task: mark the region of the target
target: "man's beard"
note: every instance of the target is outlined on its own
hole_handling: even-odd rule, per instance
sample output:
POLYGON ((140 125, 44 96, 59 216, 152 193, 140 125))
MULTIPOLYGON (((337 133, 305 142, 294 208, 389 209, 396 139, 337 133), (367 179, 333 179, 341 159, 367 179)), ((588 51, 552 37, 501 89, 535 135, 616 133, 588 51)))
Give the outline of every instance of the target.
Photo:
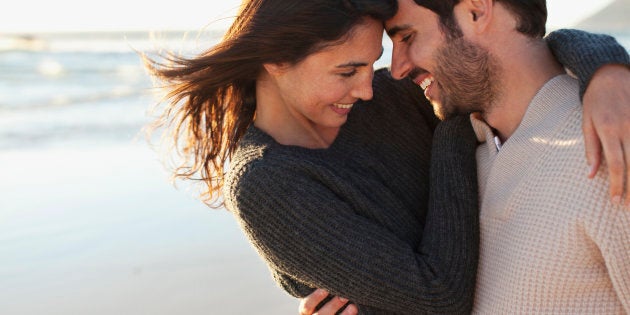
POLYGON ((442 120, 459 114, 468 114, 474 112, 483 112, 491 106, 497 95, 498 78, 499 66, 491 60, 491 56, 487 50, 466 40, 462 37, 447 40, 448 42, 438 49, 436 56, 437 65, 434 73, 435 81, 440 87, 439 99, 433 102, 435 114, 442 120))

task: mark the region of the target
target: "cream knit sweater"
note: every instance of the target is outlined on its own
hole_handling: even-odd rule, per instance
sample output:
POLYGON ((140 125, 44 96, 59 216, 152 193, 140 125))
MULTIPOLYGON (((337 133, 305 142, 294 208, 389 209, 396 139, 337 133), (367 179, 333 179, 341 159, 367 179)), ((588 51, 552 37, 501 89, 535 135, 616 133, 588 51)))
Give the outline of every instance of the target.
POLYGON ((608 169, 599 170, 596 178, 589 181, 581 125, 582 113, 578 91, 578 82, 565 74, 551 79, 533 99, 518 129, 498 152, 491 129, 485 124, 471 115, 471 120, 481 144, 477 151, 479 183, 481 206, 480 213, 481 235, 480 257, 473 313, 490 314, 618 314, 630 313, 630 212, 622 207, 611 204, 608 192, 608 169))

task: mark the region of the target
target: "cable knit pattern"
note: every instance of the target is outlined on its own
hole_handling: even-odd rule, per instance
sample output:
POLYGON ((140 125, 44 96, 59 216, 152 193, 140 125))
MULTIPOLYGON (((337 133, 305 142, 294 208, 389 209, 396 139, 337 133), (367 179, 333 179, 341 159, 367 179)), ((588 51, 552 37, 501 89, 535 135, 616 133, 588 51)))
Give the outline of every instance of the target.
POLYGON ((519 127, 497 152, 489 126, 471 116, 479 140, 483 142, 477 152, 481 208, 480 212, 481 244, 474 313, 487 314, 618 314, 630 313, 630 212, 619 206, 612 205, 608 193, 608 170, 602 168, 595 179, 588 180, 581 127, 582 117, 578 82, 566 74, 551 79, 533 99, 519 127))

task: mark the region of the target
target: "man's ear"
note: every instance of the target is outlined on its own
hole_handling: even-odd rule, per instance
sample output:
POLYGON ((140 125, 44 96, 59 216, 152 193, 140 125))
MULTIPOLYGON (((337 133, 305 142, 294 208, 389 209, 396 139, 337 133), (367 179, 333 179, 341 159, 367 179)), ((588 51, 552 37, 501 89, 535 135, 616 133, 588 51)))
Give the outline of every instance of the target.
POLYGON ((494 7, 494 0, 462 0, 454 9, 457 20, 464 33, 471 32, 477 34, 485 32, 489 26, 492 19, 494 7))

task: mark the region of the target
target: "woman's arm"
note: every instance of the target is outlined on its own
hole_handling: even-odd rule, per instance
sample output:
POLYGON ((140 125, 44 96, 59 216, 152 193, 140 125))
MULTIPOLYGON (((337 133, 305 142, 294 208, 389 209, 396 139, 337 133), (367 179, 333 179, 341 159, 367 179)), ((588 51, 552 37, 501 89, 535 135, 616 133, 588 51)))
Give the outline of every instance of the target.
POLYGON ((586 91, 597 70, 603 66, 609 64, 614 64, 623 65, 627 68, 630 64, 630 58, 626 49, 618 43, 614 37, 603 34, 595 34, 579 30, 571 29, 561 29, 549 33, 545 38, 556 59, 575 75, 578 79, 580 83, 580 96, 584 97, 586 91))
MULTIPOLYGON (((630 60, 626 48, 622 47, 612 36, 588 33, 583 31, 563 29, 550 33, 546 39, 557 60, 578 77, 580 84, 580 94, 583 99, 584 107, 584 117, 583 126, 585 138, 586 156, 591 169, 589 177, 594 177, 600 165, 602 148, 608 165, 610 176, 610 194, 613 202, 622 202, 624 174, 628 174, 625 181, 630 182, 630 172, 627 172, 630 161, 630 130, 630 60)), ((626 185, 626 205, 630 208, 630 185, 626 185)))
MULTIPOLYGON (((245 171, 238 186, 231 194, 234 198, 233 207, 242 227, 261 255, 275 272, 305 285, 293 287, 302 292, 291 292, 300 298, 312 292, 313 288, 322 288, 349 299, 367 312, 432 313, 465 313, 470 311, 477 262, 478 228, 477 222, 478 212, 474 156, 476 141, 470 127, 464 134, 450 139, 459 151, 445 162, 435 177, 446 172, 451 174, 445 182, 453 189, 431 190, 431 196, 441 201, 431 201, 432 208, 427 215, 427 220, 434 224, 433 232, 426 232, 421 244, 414 248, 383 227, 354 213, 352 206, 317 179, 300 173, 297 169, 290 174, 278 174, 276 168, 258 164, 245 171), (453 203, 440 199, 453 197, 453 203), (463 141, 470 141, 470 145, 459 145, 463 141)), ((404 209, 389 209, 389 211, 404 211, 404 209)))
MULTIPOLYGON (((599 69, 587 89, 583 99, 584 105, 583 127, 585 138, 586 156, 591 169, 589 177, 594 179, 601 162, 602 147, 609 172, 610 186, 610 195, 614 203, 618 204, 623 201, 620 197, 624 194, 623 185, 623 173, 627 174, 626 182, 630 183, 630 155, 630 105, 630 71, 627 66, 615 65, 606 65, 599 69), (613 88, 620 84, 623 88, 613 88)), ((625 196, 625 206, 630 209, 630 185, 626 184, 625 196)))
MULTIPOLYGON (((472 308, 474 289, 465 285, 474 285, 477 265, 479 235, 478 216, 478 199, 476 169, 474 154, 477 144, 468 116, 459 116, 441 123, 435 131, 432 151, 430 203, 421 251, 426 253, 435 252, 439 263, 435 263, 442 269, 434 271, 436 279, 449 268, 455 270, 449 277, 461 285, 445 286, 443 290, 464 289, 452 295, 460 302, 459 306, 448 309, 442 309, 433 305, 430 313, 469 313, 472 308), (449 232, 457 222, 466 222, 466 233, 455 235, 449 232), (450 257, 459 257, 472 263, 466 270, 453 261, 449 263, 450 257), (466 244, 467 248, 462 249, 458 244, 466 244), (460 218, 448 217, 456 213, 460 218), (461 211, 466 208, 472 211, 461 211), (452 211, 458 207, 460 211, 452 211)), ((346 302, 337 298, 326 300, 327 294, 324 290, 317 290, 300 301, 299 315, 310 315, 315 313, 323 315, 336 314, 346 302)), ((357 309, 350 305, 340 314, 351 315, 357 314, 357 309)))
MULTIPOLYGON (((427 214, 422 245, 422 252, 434 254, 430 257, 436 260, 434 266, 442 269, 435 274, 446 274, 451 276, 443 282, 451 281, 460 282, 467 285, 452 283, 445 285, 444 289, 463 290, 454 295, 459 299, 458 313, 469 313, 473 306, 474 290, 479 251, 479 203, 478 199, 476 153, 478 142, 470 121, 469 115, 463 115, 446 120, 438 125, 434 133, 432 148, 431 164, 429 210, 427 214), (471 264, 465 267, 458 265, 452 258, 457 257, 461 260, 471 264), (462 233, 455 234, 448 232, 463 228, 462 233), (463 227, 455 227, 462 222, 466 222, 463 227), (463 260, 463 255, 469 256, 463 260)), ((436 307, 436 311, 444 311, 436 307)))

